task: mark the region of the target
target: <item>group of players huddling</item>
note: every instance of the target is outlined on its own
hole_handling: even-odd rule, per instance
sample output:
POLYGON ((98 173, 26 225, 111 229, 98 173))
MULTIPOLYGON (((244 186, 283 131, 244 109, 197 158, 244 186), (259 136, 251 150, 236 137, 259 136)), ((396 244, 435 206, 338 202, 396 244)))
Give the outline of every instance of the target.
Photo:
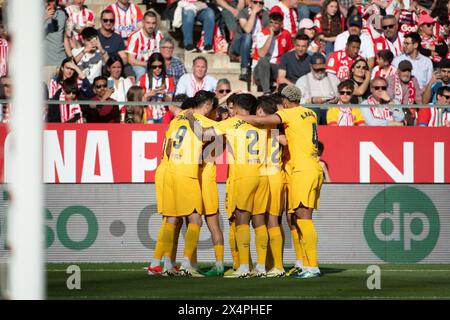
POLYGON ((313 209, 318 208, 323 177, 323 171, 319 163, 318 150, 317 120, 314 112, 300 105, 301 90, 294 86, 286 86, 279 96, 264 96, 257 98, 247 92, 234 96, 232 108, 228 108, 229 118, 217 122, 217 101, 213 93, 201 90, 192 98, 185 101, 167 130, 163 150, 163 157, 155 175, 157 210, 163 217, 153 258, 148 268, 148 275, 176 275, 196 277, 211 276, 223 276, 227 278, 268 277, 282 277, 311 278, 320 276, 317 260, 317 234, 312 218, 313 209), (225 147, 227 154, 228 172, 225 204, 230 226, 229 244, 233 259, 233 268, 224 273, 224 238, 219 223, 219 208, 215 161, 225 147), (198 272, 196 253, 203 216, 212 235, 216 262, 214 267, 205 273, 198 272), (284 235, 280 220, 286 210, 296 254, 296 265, 286 273, 283 266, 283 249, 284 235), (187 224, 184 253, 180 268, 176 266, 175 261, 179 233, 184 218, 187 224), (254 229, 257 258, 256 264, 251 270, 250 243, 250 220, 254 229))

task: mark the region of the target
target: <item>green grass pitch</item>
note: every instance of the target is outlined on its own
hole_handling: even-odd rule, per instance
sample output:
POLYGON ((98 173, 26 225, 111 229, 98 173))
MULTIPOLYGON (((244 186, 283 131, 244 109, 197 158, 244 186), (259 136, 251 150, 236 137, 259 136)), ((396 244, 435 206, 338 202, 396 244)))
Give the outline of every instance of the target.
MULTIPOLYGON (((320 266, 323 273, 323 277, 310 279, 274 278, 227 279, 218 277, 196 278, 147 276, 145 263, 73 263, 81 268, 81 290, 68 290, 66 282, 70 274, 66 273, 67 267, 72 264, 47 264, 47 299, 209 299, 363 299, 450 299, 450 264, 381 264, 381 290, 368 290, 367 285, 367 280, 370 275, 367 271, 368 264, 325 264, 320 266)), ((207 269, 210 264, 201 264, 202 269, 207 269)))

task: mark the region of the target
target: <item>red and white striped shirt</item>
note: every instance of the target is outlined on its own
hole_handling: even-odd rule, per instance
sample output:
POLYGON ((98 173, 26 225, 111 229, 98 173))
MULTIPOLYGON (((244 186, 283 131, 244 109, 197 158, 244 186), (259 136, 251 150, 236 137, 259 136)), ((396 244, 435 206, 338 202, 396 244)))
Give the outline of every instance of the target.
MULTIPOLYGON (((153 97, 152 96, 152 101, 156 101, 159 102, 164 101, 164 95, 169 94, 175 94, 175 87, 173 78, 169 76, 166 76, 165 81, 166 90, 164 92, 160 93, 153 97)), ((164 117, 167 110, 166 106, 160 105, 149 105, 148 107, 150 111, 149 116, 152 119, 158 120, 164 117)), ((150 90, 150 80, 148 74, 143 74, 139 80, 139 86, 145 90, 150 90)), ((162 85, 162 77, 156 78, 152 76, 152 83, 151 88, 154 89, 162 85)))
POLYGON ((78 27, 94 26, 95 15, 93 11, 84 7, 80 9, 80 7, 76 5, 72 5, 65 8, 68 15, 68 32, 72 31, 74 37, 77 41, 81 41, 82 39, 81 33, 77 32, 75 29, 78 27))
POLYGON ((141 29, 131 35, 128 40, 128 44, 126 52, 130 53, 135 55, 137 60, 143 62, 148 60, 151 54, 155 52, 159 52, 159 46, 160 42, 164 37, 161 31, 157 30, 156 33, 147 38, 143 31, 145 30, 141 29))
POLYGON ((332 53, 331 54, 328 59, 326 68, 327 72, 335 74, 341 81, 349 78, 350 72, 350 68, 354 62, 356 60, 363 57, 359 56, 353 59, 347 55, 346 50, 340 50, 332 53))
POLYGON ((394 57, 401 55, 403 52, 403 46, 404 36, 403 34, 399 32, 397 38, 393 43, 390 41, 383 35, 373 40, 375 54, 383 50, 387 50, 391 51, 394 55, 394 57))
MULTIPOLYGON (((61 104, 59 105, 60 111, 61 124, 66 122, 72 118, 78 113, 80 114, 80 119, 75 122, 76 123, 83 123, 82 116, 82 112, 81 108, 79 104, 61 104)), ((62 101, 68 101, 65 96, 64 92, 62 90, 59 100, 62 101)))
POLYGON ((450 127, 450 113, 445 110, 434 107, 429 108, 421 108, 418 113, 418 119, 417 121, 419 125, 422 124, 422 125, 426 124, 430 127, 436 127, 443 126, 450 127))
POLYGON ((121 8, 118 3, 108 5, 106 9, 110 10, 114 13, 115 21, 115 32, 119 34, 122 38, 126 39, 134 32, 138 29, 138 23, 143 20, 143 16, 142 12, 139 7, 135 4, 131 3, 127 10, 121 8))
POLYGON ((397 68, 391 65, 390 65, 388 70, 386 72, 384 69, 380 69, 380 68, 377 64, 372 70, 371 79, 373 79, 376 77, 380 77, 385 78, 388 76, 396 74, 397 70, 397 68))
MULTIPOLYGON (((422 48, 427 49, 431 48, 429 47, 432 46, 436 46, 444 44, 441 40, 433 36, 431 37, 422 36, 421 39, 422 40, 421 43, 422 48)), ((440 62, 442 59, 442 57, 438 55, 434 56, 433 54, 430 58, 433 62, 440 62)))
POLYGON ((9 50, 9 46, 8 42, 4 39, 0 39, 0 77, 4 76, 8 74, 8 68, 9 50))
MULTIPOLYGON (((288 31, 282 29, 280 33, 276 36, 272 52, 267 52, 270 53, 270 63, 277 64, 280 62, 280 59, 283 54, 293 49, 292 36, 288 31)), ((262 48, 266 42, 268 38, 270 33, 268 28, 264 28, 261 32, 257 34, 256 39, 256 50, 254 50, 253 59, 257 61, 259 58, 258 50, 262 48)))
POLYGON ((289 8, 282 3, 281 2, 277 5, 273 6, 271 10, 270 9, 270 13, 277 12, 281 13, 283 16, 283 29, 287 30, 288 31, 294 36, 297 32, 298 28, 297 21, 298 21, 297 17, 297 13, 296 9, 292 8, 289 8))

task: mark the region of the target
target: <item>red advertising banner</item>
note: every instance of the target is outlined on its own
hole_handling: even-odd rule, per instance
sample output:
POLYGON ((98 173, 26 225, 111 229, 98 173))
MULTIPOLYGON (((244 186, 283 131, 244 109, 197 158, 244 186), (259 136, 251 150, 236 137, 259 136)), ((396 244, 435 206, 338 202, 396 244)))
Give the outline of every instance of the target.
MULTIPOLYGON (((336 127, 320 126, 319 131, 319 139, 324 145, 323 159, 328 165, 332 182, 367 183, 377 183, 381 182, 392 183, 450 183, 450 128, 396 127, 336 127)), ((154 173, 161 157, 164 136, 167 126, 163 125, 135 124, 49 124, 44 132, 44 155, 43 160, 44 182, 49 183, 138 183, 154 181, 154 173)), ((10 152, 12 145, 11 136, 3 124, 0 128, 0 182, 10 182, 9 173, 14 165, 10 159, 10 152)), ((221 163, 218 167, 218 182, 225 182, 227 166, 221 163)))

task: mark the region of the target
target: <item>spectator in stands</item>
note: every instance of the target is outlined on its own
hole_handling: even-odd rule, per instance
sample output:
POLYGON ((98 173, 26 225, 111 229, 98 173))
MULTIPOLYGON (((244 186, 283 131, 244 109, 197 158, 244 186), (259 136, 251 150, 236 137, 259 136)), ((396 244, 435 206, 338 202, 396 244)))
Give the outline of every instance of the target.
POLYGON ((194 44, 193 33, 195 20, 201 21, 204 34, 204 46, 203 53, 212 53, 214 52, 212 44, 215 25, 215 15, 213 10, 204 2, 197 0, 180 0, 177 6, 182 6, 182 25, 183 41, 184 47, 187 52, 199 52, 199 49, 194 44))
MULTIPOLYGON (((9 49, 9 46, 8 37, 5 31, 3 23, 0 16, 0 77, 4 76, 8 74, 9 49)), ((0 13, 1 15, 1 10, 0 13)))
MULTIPOLYGON (((155 52, 149 57, 147 68, 147 73, 143 75, 139 80, 139 86, 145 90, 148 100, 146 101, 159 102, 167 102, 172 101, 173 96, 175 93, 175 88, 173 78, 167 75, 165 69, 165 59, 159 52, 155 52)), ((153 123, 162 123, 168 108, 167 106, 161 105, 148 105, 149 116, 153 123)), ((164 121, 164 123, 168 123, 170 121, 164 121)))
POLYGON ((436 70, 433 74, 432 78, 423 91, 423 95, 422 97, 423 103, 436 102, 436 93, 439 88, 443 86, 450 86, 450 60, 444 59, 439 63, 440 70, 436 70))
POLYGON ((167 75, 173 77, 174 81, 174 85, 177 86, 179 79, 183 75, 187 72, 184 64, 180 58, 173 56, 174 48, 174 43, 170 38, 166 37, 160 41, 160 51, 165 60, 165 66, 167 75))
MULTIPOLYGON (((410 61, 404 60, 399 63, 397 73, 386 78, 388 82, 388 93, 391 99, 399 101, 403 105, 422 104, 422 92, 416 78, 411 75, 413 67, 410 61)), ((414 125, 417 118, 417 114, 418 110, 415 108, 411 108, 407 109, 404 109, 406 114, 405 119, 408 125, 414 125)))
POLYGON ((156 14, 152 11, 147 11, 144 15, 143 27, 138 31, 134 33, 130 36, 128 46, 127 45, 128 62, 133 68, 137 82, 141 77, 142 75, 146 73, 147 62, 152 53, 160 51, 160 42, 164 37, 161 31, 157 29, 158 22, 156 14))
MULTIPOLYGON (((6 99, 4 100, 12 99, 12 80, 7 76, 4 76, 0 77, 0 99, 6 99)), ((10 118, 10 115, 11 103, 3 103, 5 104, 0 104, 0 123, 8 123, 10 118)))
POLYGON ((240 10, 244 9, 245 5, 246 5, 245 0, 217 0, 217 5, 222 9, 221 14, 225 24, 230 33, 231 40, 237 32, 240 27, 238 24, 238 15, 240 10))
MULTIPOLYGON (((87 123, 120 123, 120 111, 118 105, 97 105, 93 104, 83 108, 83 114, 85 117, 87 123)), ((115 89, 107 86, 107 78, 103 76, 99 76, 94 79, 93 85, 95 96, 91 99, 94 101, 111 101, 116 102, 111 97, 115 89)))
POLYGON ((385 78, 377 77, 371 80, 370 86, 371 94, 368 99, 360 103, 363 105, 374 105, 374 107, 366 108, 361 108, 366 124, 370 126, 403 126, 403 123, 405 116, 402 110, 397 108, 392 109, 387 107, 383 108, 376 107, 380 104, 392 104, 396 105, 400 102, 396 100, 391 100, 387 91, 388 84, 385 78))
POLYGON ((311 13, 318 14, 321 10, 323 5, 323 1, 317 0, 298 0, 298 3, 297 10, 300 23, 305 19, 310 19, 311 15, 311 13))
POLYGON ((319 35, 317 32, 317 28, 313 21, 310 19, 304 19, 300 21, 298 34, 303 34, 309 37, 309 44, 307 52, 310 56, 311 55, 318 52, 325 54, 325 51, 319 39, 319 35))
POLYGON ((217 80, 217 84, 215 92, 217 98, 219 102, 219 105, 222 105, 223 101, 222 103, 221 100, 227 97, 228 97, 232 90, 231 89, 231 84, 229 80, 225 78, 224 78, 217 80))
POLYGON ((108 53, 103 49, 101 45, 98 37, 98 33, 96 29, 91 27, 87 27, 83 29, 81 34, 83 39, 83 47, 74 49, 72 51, 73 58, 75 63, 79 66, 82 72, 86 77, 91 84, 93 81, 96 77, 101 75, 103 66, 107 61, 109 57, 108 53))
MULTIPOLYGON (((50 105, 48 110, 47 117, 47 122, 68 123, 84 123, 84 120, 81 108, 79 104, 67 104, 63 103, 58 105, 50 105)), ((56 93, 51 100, 60 101, 74 101, 78 100, 79 92, 77 82, 73 79, 70 78, 63 81, 62 86, 56 93)))
POLYGON ((317 27, 317 32, 320 33, 319 39, 325 42, 325 52, 327 57, 333 52, 334 48, 334 43, 336 40, 337 35, 343 32, 345 27, 345 18, 341 13, 339 9, 339 4, 337 0, 325 0, 322 8, 321 12, 317 14, 314 18, 314 22, 317 27))
POLYGON ((434 28, 437 28, 436 22, 432 17, 427 14, 420 15, 418 26, 419 24, 419 33, 421 37, 421 44, 422 50, 420 50, 426 57, 430 57, 434 65, 436 65, 445 57, 448 51, 448 45, 443 42, 440 36, 435 37, 434 32, 434 28))
MULTIPOLYGON (((174 119, 173 118, 178 116, 178 115, 182 109, 181 106, 173 104, 170 104, 168 108, 168 114, 170 115, 170 119, 174 119)), ((188 99, 190 99, 186 96, 188 95, 182 94, 178 95, 175 95, 173 99, 173 102, 178 102, 182 103, 188 99)))
POLYGON ((348 105, 352 104, 351 100, 354 90, 354 83, 350 80, 346 80, 341 82, 338 86, 338 103, 339 107, 333 107, 328 109, 327 114, 327 124, 337 126, 358 126, 365 125, 365 121, 360 109, 361 108, 353 108, 348 105))
POLYGON ((333 52, 328 58, 326 67, 327 71, 336 75, 341 81, 347 79, 350 74, 350 68, 356 60, 362 58, 358 53, 360 51, 361 41, 358 35, 350 35, 347 40, 347 44, 345 49, 333 52))
POLYGON ((420 9, 418 8, 418 4, 419 0, 411 0, 410 3, 409 8, 405 6, 405 2, 401 1, 398 8, 394 12, 394 14, 397 19, 399 25, 398 28, 399 32, 404 36, 408 33, 417 32, 418 28, 418 19, 419 21, 418 13, 420 16, 420 9))
MULTIPOLYGON (((126 101, 126 96, 129 89, 133 84, 133 82, 130 78, 126 78, 124 74, 124 63, 119 55, 111 55, 106 64, 106 73, 108 84, 108 88, 114 89, 110 97, 114 100, 121 102, 126 101)), ((120 110, 124 106, 119 106, 120 110)))
POLYGON ((69 42, 70 48, 72 49, 81 47, 83 44, 83 39, 82 32, 84 28, 89 27, 94 27, 95 16, 93 11, 87 8, 84 4, 85 0, 73 0, 71 5, 65 8, 68 18, 66 28, 66 37, 69 42))
MULTIPOLYGON (((53 77, 61 61, 66 58, 66 53, 71 53, 69 47, 66 51, 64 40, 64 36, 67 18, 65 13, 57 4, 56 0, 45 0, 44 32, 45 33, 44 46, 44 53, 45 57, 44 64, 44 80, 47 82, 53 77)), ((7 41, 2 36, 3 31, 0 34, 0 76, 6 75, 6 63, 8 56, 9 46, 7 41)))
POLYGON ((383 32, 380 37, 374 39, 374 49, 376 54, 383 50, 387 50, 391 52, 394 56, 398 56, 402 54, 403 46, 404 39, 403 34, 398 32, 398 23, 396 17, 392 15, 387 15, 382 18, 381 25, 383 32))
POLYGON ((357 36, 360 38, 360 50, 358 54, 367 60, 371 71, 375 63, 375 54, 373 46, 373 42, 371 36, 366 33, 362 33, 362 19, 359 15, 355 15, 350 17, 347 21, 348 30, 343 32, 337 36, 334 46, 334 51, 336 52, 341 50, 345 50, 350 35, 357 36))
POLYGON ((119 0, 115 3, 110 5, 105 9, 112 11, 114 15, 115 24, 114 25, 115 31, 123 40, 126 47, 128 44, 128 39, 131 34, 136 31, 143 27, 143 15, 141 10, 136 4, 132 3, 128 0, 119 0))
POLYGON ((307 54, 307 50, 309 45, 309 38, 305 35, 300 34, 295 37, 294 45, 294 49, 284 54, 280 59, 278 75, 278 84, 294 85, 298 79, 309 72, 310 70, 311 57, 307 54))
POLYGON ((116 33, 114 31, 114 24, 115 20, 113 11, 107 10, 102 10, 100 20, 101 26, 98 30, 98 35, 100 42, 102 46, 109 56, 115 55, 119 55, 125 65, 128 63, 127 55, 125 51, 125 47, 123 39, 116 33))
POLYGON ((352 98, 351 103, 356 104, 360 104, 363 100, 367 99, 370 94, 369 86, 371 77, 370 78, 370 73, 367 61, 362 58, 359 58, 355 60, 350 69, 350 74, 349 79, 354 82, 355 89, 353 90, 353 94, 352 98))
MULTIPOLYGON (((337 88, 340 81, 335 75, 326 73, 326 59, 322 54, 316 53, 311 58, 311 71, 301 77, 296 81, 295 85, 301 89, 302 95, 300 103, 303 104, 332 104, 338 102, 337 95, 337 88)), ((318 124, 326 124, 326 109, 321 109, 320 107, 312 108, 315 112, 317 116, 318 124)))
POLYGON ((292 37, 294 37, 298 30, 298 18, 296 8, 298 0, 280 0, 279 4, 276 5, 271 8, 270 13, 277 12, 281 14, 283 18, 283 23, 282 28, 287 31, 291 33, 292 37))
POLYGON ((62 86, 63 81, 70 79, 76 82, 79 90, 83 95, 84 97, 91 98, 94 94, 91 85, 89 81, 79 67, 73 62, 73 58, 65 58, 62 62, 57 75, 52 78, 48 84, 48 95, 49 99, 53 98, 56 93, 62 86))
MULTIPOLYGON (((145 106, 127 106, 121 110, 121 123, 147 123, 147 112, 145 106)), ((142 102, 147 100, 144 89, 138 86, 132 86, 127 93, 127 101, 131 101, 142 102)))
POLYGON ((263 92, 267 95, 271 93, 271 84, 277 79, 278 73, 278 65, 283 54, 291 50, 293 46, 290 33, 282 28, 283 18, 281 14, 277 12, 272 12, 270 15, 270 23, 268 28, 265 28, 257 34, 256 43, 256 50, 254 58, 258 61, 255 67, 254 73, 256 81, 262 86, 263 92))
POLYGON ((217 80, 211 76, 207 74, 208 63, 206 58, 202 56, 198 56, 193 60, 193 64, 192 73, 188 73, 183 75, 180 79, 177 85, 176 90, 176 94, 185 94, 189 97, 193 97, 197 91, 204 90, 214 92, 217 85, 217 80))
POLYGON ((385 49, 385 50, 378 51, 376 55, 377 62, 377 66, 375 66, 372 70, 371 75, 371 79, 372 79, 378 76, 385 78, 388 76, 396 73, 397 69, 396 67, 392 66, 392 62, 394 58, 394 54, 389 50, 385 49))
POLYGON ((422 88, 428 84, 432 77, 434 71, 432 61, 427 57, 418 52, 421 44, 421 39, 419 33, 410 33, 406 34, 404 38, 403 49, 404 54, 397 56, 393 61, 393 66, 397 67, 400 62, 404 60, 409 60, 413 66, 413 70, 412 75, 416 77, 419 82, 420 87, 422 88))
POLYGON ((251 51, 254 46, 253 39, 256 38, 256 34, 268 26, 270 21, 268 12, 264 8, 264 1, 258 1, 246 0, 247 6, 239 12, 238 16, 239 28, 236 36, 231 46, 230 51, 232 55, 237 55, 241 57, 240 66, 241 70, 239 80, 243 81, 247 81, 251 54, 251 51))
MULTIPOLYGON (((437 127, 441 126, 450 127, 450 108, 441 108, 432 107, 428 108, 421 108, 418 113, 418 119, 417 124, 420 126, 424 126, 437 127)), ((443 105, 449 106, 450 102, 450 87, 446 86, 441 86, 436 92, 436 101, 434 104, 442 106, 443 105)))

